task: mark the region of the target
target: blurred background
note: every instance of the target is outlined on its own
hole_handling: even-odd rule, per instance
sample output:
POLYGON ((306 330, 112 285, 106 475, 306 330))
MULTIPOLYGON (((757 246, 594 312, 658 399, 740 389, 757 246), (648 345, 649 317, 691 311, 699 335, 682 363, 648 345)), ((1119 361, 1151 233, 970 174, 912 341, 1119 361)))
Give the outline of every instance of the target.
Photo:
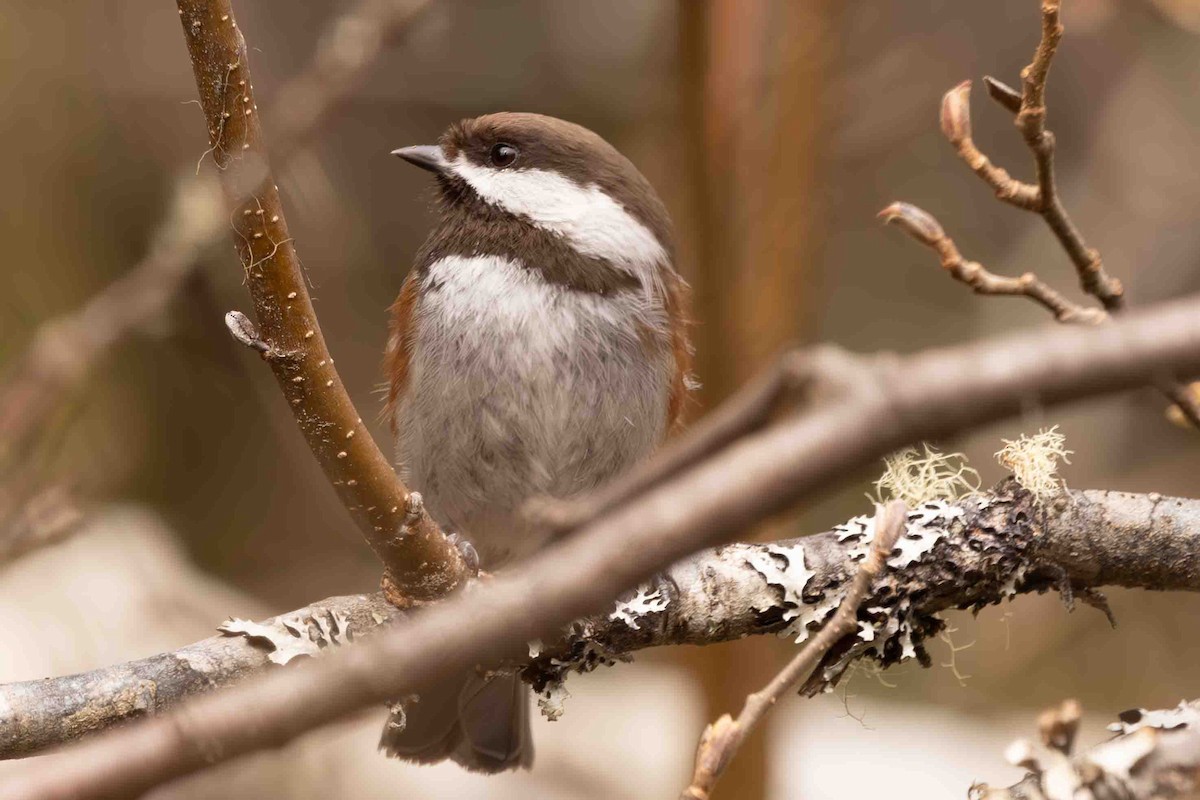
MULTIPOLYGON (((430 224, 428 176, 387 155, 401 145, 432 142, 452 120, 498 110, 536 111, 573 120, 598 131, 635 162, 659 190, 677 223, 681 269, 694 288, 700 417, 789 344, 831 341, 859 351, 912 351, 1048 322, 1041 309, 1016 299, 978 298, 943 274, 932 256, 874 219, 880 207, 902 198, 936 213, 965 254, 1006 275, 1031 270, 1066 292, 1077 292, 1072 267, 1037 217, 998 204, 939 135, 936 113, 944 90, 988 73, 1015 84, 1038 39, 1038 2, 770 0, 433 1, 410 21, 310 139, 275 167, 328 343, 364 419, 375 416, 388 306, 430 224)), ((304 446, 267 368, 224 332, 223 312, 250 307, 232 245, 222 233, 178 277, 163 306, 80 364, 58 352, 69 376, 33 441, 5 451, 0 532, 0 680, 35 679, 140 657, 209 635, 224 617, 273 614, 330 595, 374 590, 380 571, 304 446), (60 540, 21 555, 13 542, 33 529, 60 540)), ((162 0, 0 0, 0 242, 0 385, 21 375, 45 322, 73 312, 145 258, 180 180, 193 176, 207 143, 175 6, 162 0)), ((1020 777, 1000 756, 1012 737, 1031 734, 1036 711, 1069 695, 1083 701, 1096 739, 1100 723, 1127 706, 1165 707, 1196 694, 1198 598, 1113 591, 1118 629, 1087 607, 1069 615, 1056 597, 1032 597, 954 619, 950 640, 932 648, 936 666, 857 676, 833 695, 786 701, 741 752, 717 792, 722 797, 963 796, 972 779, 1004 784, 1020 777)), ((1137 306, 1200 289, 1200 186, 1195 166, 1200 155, 1200 5, 1192 0, 1068 0, 1049 92, 1050 126, 1058 135, 1060 189, 1075 219, 1137 306)), ((539 760, 534 772, 484 780, 448 767, 412 768, 374 753, 382 711, 159 791, 154 797, 672 797, 684 786, 701 727, 765 682, 794 650, 786 641, 764 640, 641 654, 636 663, 573 679, 563 721, 534 721, 539 760)), ((1062 473, 1070 486, 1197 496, 1198 437, 1166 422, 1162 398, 1149 391, 1026 416, 938 446, 966 453, 987 484, 1004 476, 991 457, 1003 439, 1058 424, 1075 456, 1062 473)), ((237 4, 270 147, 277 90, 311 60, 350 2, 263 0, 237 4)), ((864 495, 878 470, 863 470, 825 497, 745 538, 817 532, 869 508, 864 495)), ((1021 178, 1032 164, 1008 116, 976 92, 974 137, 987 154, 1021 178)), ((139 307, 126 296, 116 314, 139 307)))

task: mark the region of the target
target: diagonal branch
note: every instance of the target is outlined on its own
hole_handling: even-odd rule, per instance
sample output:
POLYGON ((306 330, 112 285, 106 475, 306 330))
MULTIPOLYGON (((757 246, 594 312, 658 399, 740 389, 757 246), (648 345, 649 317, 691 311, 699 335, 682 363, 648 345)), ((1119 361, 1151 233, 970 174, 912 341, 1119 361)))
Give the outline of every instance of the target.
POLYGON ((708 800, 722 774, 748 735, 774 705, 829 652, 833 646, 857 629, 859 608, 867 594, 873 580, 881 574, 900 534, 905 530, 906 510, 903 502, 895 501, 886 506, 877 506, 873 522, 874 536, 868 553, 862 562, 834 615, 819 632, 763 689, 748 696, 736 720, 727 713, 706 728, 698 746, 695 768, 691 783, 681 794, 681 800, 708 800))
POLYGON ((254 306, 260 334, 267 348, 263 353, 311 450, 367 540, 385 566, 384 586, 399 604, 435 599, 461 585, 468 571, 457 549, 442 535, 415 495, 407 490, 363 424, 333 364, 317 320, 275 183, 269 172, 244 38, 237 26, 229 0, 178 0, 177 4, 209 133, 209 144, 230 210, 234 240, 254 306))
MULTIPOLYGON (((601 518, 469 593, 423 608, 403 625, 327 657, 189 701, 171 713, 128 726, 72 748, 53 770, 37 769, 0 786, 0 795, 17 800, 65 796, 86 798, 135 794, 232 757, 274 746, 368 706, 423 689, 442 675, 523 651, 533 639, 553 639, 559 626, 604 609, 615 597, 692 552, 717 543, 807 497, 845 473, 912 442, 950 435, 1021 412, 1031 402, 1049 405, 1147 384, 1161 374, 1200 372, 1200 298, 1159 307, 1098 328, 1059 327, 906 357, 869 361, 862 380, 848 396, 743 439, 601 518)), ((1089 551, 1077 548, 1063 558, 1081 570, 1089 551)), ((1123 565, 1093 564, 1097 578, 1123 565)), ((1153 547, 1149 539, 1134 544, 1153 547)))
MULTIPOLYGON (((222 235, 225 217, 215 177, 181 178, 176 184, 170 210, 155 233, 149 250, 139 262, 77 309, 40 325, 28 347, 0 382, 0 471, 28 470, 29 455, 67 398, 73 395, 118 343, 163 315, 197 266, 200 254, 222 235)), ((307 67, 283 86, 268 116, 279 121, 280 133, 274 155, 276 163, 284 166, 317 131, 330 110, 345 100, 388 42, 397 39, 428 4, 428 0, 362 0, 332 21, 319 39, 316 53, 307 67)), ((0 507, 0 518, 8 515, 0 507)))

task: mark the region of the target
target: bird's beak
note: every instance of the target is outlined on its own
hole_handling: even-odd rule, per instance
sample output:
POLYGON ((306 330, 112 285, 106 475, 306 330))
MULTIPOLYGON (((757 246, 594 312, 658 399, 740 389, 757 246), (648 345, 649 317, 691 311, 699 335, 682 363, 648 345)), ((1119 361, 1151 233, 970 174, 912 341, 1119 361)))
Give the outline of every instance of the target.
POLYGON ((440 146, 432 145, 419 145, 406 147, 392 151, 392 155, 397 156, 420 168, 437 173, 441 173, 447 169, 448 163, 440 146))

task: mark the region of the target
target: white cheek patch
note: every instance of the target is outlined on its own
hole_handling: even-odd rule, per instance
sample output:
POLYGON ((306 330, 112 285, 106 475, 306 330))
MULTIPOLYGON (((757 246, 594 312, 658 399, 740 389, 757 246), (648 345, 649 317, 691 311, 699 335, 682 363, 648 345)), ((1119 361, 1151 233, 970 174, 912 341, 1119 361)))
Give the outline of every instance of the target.
POLYGON ((562 236, 581 254, 605 260, 628 269, 648 286, 653 284, 657 266, 667 263, 667 253, 652 232, 594 184, 582 186, 556 172, 534 169, 500 170, 475 165, 460 154, 449 168, 469 184, 481 198, 512 213, 524 216, 538 227, 562 236))

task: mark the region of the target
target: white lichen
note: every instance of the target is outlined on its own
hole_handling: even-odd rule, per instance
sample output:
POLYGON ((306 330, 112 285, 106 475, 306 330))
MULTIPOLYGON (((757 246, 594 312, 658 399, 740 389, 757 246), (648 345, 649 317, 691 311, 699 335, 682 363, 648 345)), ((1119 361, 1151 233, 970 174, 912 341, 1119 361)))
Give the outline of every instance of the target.
POLYGON ((883 504, 891 500, 901 500, 911 507, 932 501, 958 499, 979 493, 980 478, 976 470, 968 466, 966 456, 960 453, 945 454, 925 444, 922 452, 911 446, 885 457, 883 474, 874 482, 875 494, 867 496, 874 502, 883 504))
POLYGON ((1055 427, 1044 429, 1033 435, 1023 435, 1015 440, 1003 440, 1004 446, 995 455, 1000 465, 1011 471, 1015 480, 1040 502, 1046 502, 1065 490, 1065 484, 1057 473, 1059 461, 1069 464, 1069 457, 1073 452, 1065 448, 1065 438, 1055 427))
POLYGON ((1108 725, 1108 730, 1121 734, 1129 734, 1145 728, 1169 730, 1181 727, 1200 724, 1200 709, 1185 701, 1181 701, 1175 709, 1159 710, 1134 709, 1121 713, 1121 721, 1108 725))
POLYGON ((349 643, 352 639, 347 616, 327 608, 315 607, 311 613, 300 612, 282 616, 266 623, 260 623, 250 620, 231 618, 218 626, 218 631, 226 635, 239 636, 268 645, 272 649, 267 658, 272 662, 283 665, 298 657, 315 657, 324 647, 349 643))
POLYGON ((537 703, 542 714, 550 721, 557 721, 563 715, 565 700, 571 696, 562 681, 554 681, 547 684, 543 691, 537 693, 537 703))
POLYGON ((640 621, 650 614, 665 611, 669 603, 668 599, 662 595, 661 590, 644 584, 639 586, 633 597, 627 601, 618 601, 613 612, 608 615, 610 620, 623 622, 632 630, 640 630, 640 621))

